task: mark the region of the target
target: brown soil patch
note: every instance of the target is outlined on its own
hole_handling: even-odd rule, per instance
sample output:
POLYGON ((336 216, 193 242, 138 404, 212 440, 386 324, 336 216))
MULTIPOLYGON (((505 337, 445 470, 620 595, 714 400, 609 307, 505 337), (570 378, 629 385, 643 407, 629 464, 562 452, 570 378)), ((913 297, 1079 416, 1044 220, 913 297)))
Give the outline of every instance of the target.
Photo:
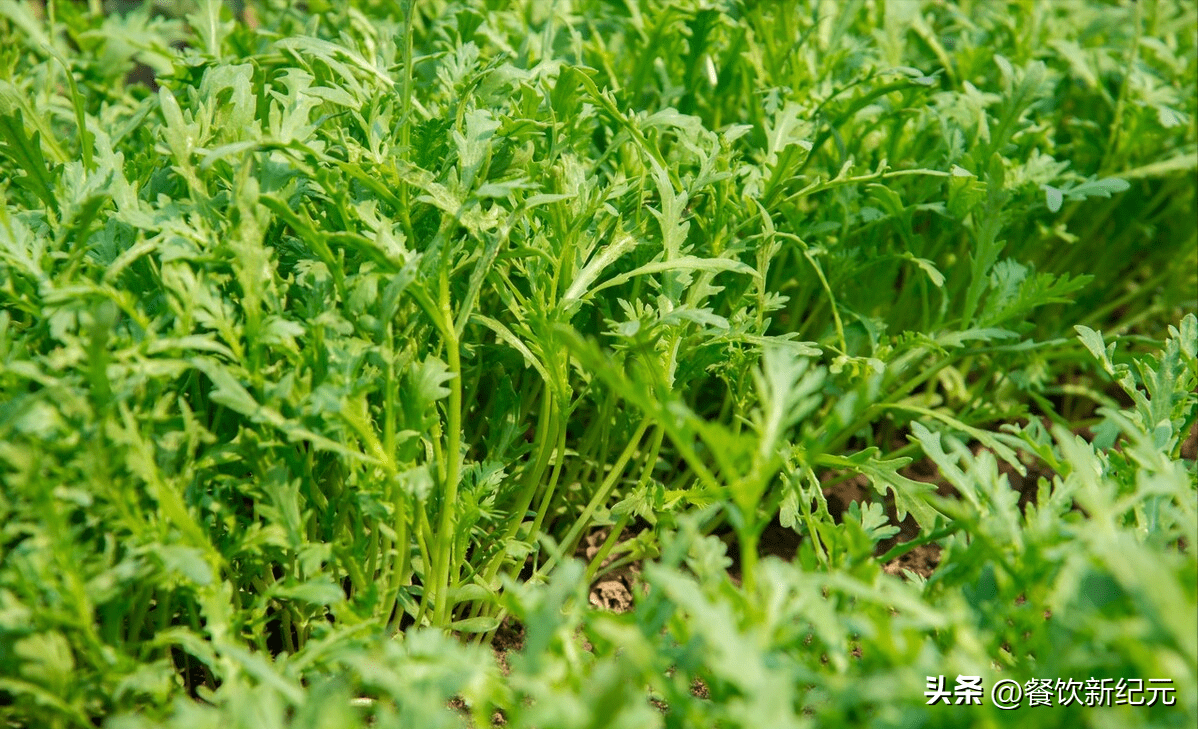
POLYGON ((1198 460, 1198 422, 1195 422, 1191 427, 1188 437, 1183 441, 1180 451, 1180 457, 1191 461, 1198 460))
MULTIPOLYGON (((639 582, 640 566, 637 562, 616 568, 601 575, 591 586, 589 596, 589 603, 596 608, 618 613, 628 612, 633 608, 634 602, 633 589, 639 582)), ((576 556, 583 558, 588 563, 593 560, 610 533, 610 528, 603 528, 592 531, 580 544, 576 556)), ((601 571, 613 562, 613 558, 609 557, 599 566, 601 571)))
POLYGON ((492 650, 503 675, 506 676, 510 674, 509 654, 517 652, 523 649, 525 638, 525 629, 523 624, 516 621, 509 616, 501 624, 496 630, 492 638, 491 645, 492 650))
POLYGON ((887 563, 883 567, 883 571, 891 575, 905 578, 905 572, 909 571, 926 579, 931 575, 939 564, 941 555, 941 546, 934 544, 924 544, 916 547, 910 551, 887 563))
POLYGON ((764 531, 759 541, 759 553, 762 557, 773 556, 786 561, 794 560, 802 538, 792 529, 782 527, 778 521, 774 520, 764 531))

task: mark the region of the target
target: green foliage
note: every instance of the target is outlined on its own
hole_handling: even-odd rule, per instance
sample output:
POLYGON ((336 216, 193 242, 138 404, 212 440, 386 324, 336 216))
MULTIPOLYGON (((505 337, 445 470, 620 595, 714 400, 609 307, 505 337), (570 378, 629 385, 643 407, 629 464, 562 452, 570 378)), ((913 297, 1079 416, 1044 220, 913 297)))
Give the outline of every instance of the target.
POLYGON ((1198 416, 1197 78, 1194 3, 685 2, 202 2, 0 4, 0 718, 14 726, 460 726, 487 726, 497 710, 515 727, 997 724, 1008 714, 992 707, 927 707, 925 677, 1173 678, 1177 707, 1029 710, 1019 720, 1059 725, 1193 725, 1198 668, 1195 469, 1186 445, 1198 416), (645 589, 624 616, 590 609, 586 588, 603 571, 642 562, 645 589), (524 646, 503 674, 483 647, 507 617, 526 627, 524 646), (932 575, 887 575, 882 565, 922 544, 942 550, 932 575), (775 520, 802 540, 793 562, 759 557, 762 537, 775 520), (872 498, 833 515, 825 489, 848 478, 872 487, 872 498), (584 565, 575 561, 584 538, 599 528, 611 535, 584 565), (1022 504, 1009 479, 1031 473, 1039 490, 1022 504), (910 470, 916 458, 934 469, 941 489, 910 470))

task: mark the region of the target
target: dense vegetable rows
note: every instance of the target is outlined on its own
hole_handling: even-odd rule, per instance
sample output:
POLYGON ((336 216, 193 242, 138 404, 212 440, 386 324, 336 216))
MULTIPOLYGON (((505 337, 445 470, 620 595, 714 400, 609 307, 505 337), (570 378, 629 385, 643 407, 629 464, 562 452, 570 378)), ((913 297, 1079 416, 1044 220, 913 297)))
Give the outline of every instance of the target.
POLYGON ((0 713, 10 727, 626 726, 1192 726, 1198 714, 1198 479, 1193 458, 1198 379, 1198 66, 1195 3, 829 1, 773 2, 247 2, 0 3, 0 713), (928 677, 1006 680, 1172 679, 1174 706, 1046 707, 928 706, 928 677), (631 606, 619 613, 590 606, 589 586, 614 573, 631 575, 631 606), (916 552, 935 557, 928 570, 900 570, 916 552), (522 635, 497 664, 489 644, 522 635))

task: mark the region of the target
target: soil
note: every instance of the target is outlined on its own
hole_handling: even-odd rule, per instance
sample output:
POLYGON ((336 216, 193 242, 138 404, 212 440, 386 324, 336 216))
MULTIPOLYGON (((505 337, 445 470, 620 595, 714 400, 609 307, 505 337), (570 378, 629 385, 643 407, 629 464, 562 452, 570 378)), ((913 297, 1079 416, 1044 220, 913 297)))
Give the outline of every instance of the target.
POLYGON ((523 649, 525 638, 525 628, 522 624, 508 617, 501 624, 494 634, 491 645, 494 655, 502 673, 506 676, 510 674, 510 663, 508 657, 509 653, 516 653, 523 649))
MULTIPOLYGON (((604 574, 591 585, 589 600, 591 605, 600 609, 618 613, 629 612, 633 606, 633 589, 639 583, 640 565, 633 563, 615 569, 604 574)), ((583 559, 588 563, 593 559, 610 533, 610 529, 606 527, 592 531, 580 544, 576 556, 583 559)), ((600 565, 600 571, 614 560, 609 557, 600 565)))
POLYGON ((1181 458, 1193 461, 1198 460, 1198 421, 1192 425, 1188 436, 1181 446, 1180 453, 1181 458))

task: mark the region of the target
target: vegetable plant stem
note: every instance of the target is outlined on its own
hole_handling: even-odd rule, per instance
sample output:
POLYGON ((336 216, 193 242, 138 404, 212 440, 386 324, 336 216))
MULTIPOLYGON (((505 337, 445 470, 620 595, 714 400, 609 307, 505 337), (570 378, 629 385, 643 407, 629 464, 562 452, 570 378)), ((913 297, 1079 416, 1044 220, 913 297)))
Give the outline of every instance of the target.
MULTIPOLYGON (((561 543, 563 554, 572 554, 583 531, 589 523, 595 510, 604 503, 635 452, 651 422, 650 418, 644 418, 641 423, 617 460, 611 467, 607 477, 594 494, 561 543)), ((539 571, 546 572, 556 563, 556 555, 552 555, 539 571)))
POLYGON ((445 482, 438 531, 435 536, 434 557, 436 563, 433 592, 424 597, 434 599, 434 625, 442 627, 446 625, 449 615, 449 591, 453 558, 453 540, 460 472, 461 446, 462 375, 459 342, 453 326, 453 316, 449 297, 448 270, 443 267, 440 278, 440 300, 443 325, 442 334, 446 348, 448 370, 452 377, 449 383, 450 394, 447 414, 445 460, 445 482))

